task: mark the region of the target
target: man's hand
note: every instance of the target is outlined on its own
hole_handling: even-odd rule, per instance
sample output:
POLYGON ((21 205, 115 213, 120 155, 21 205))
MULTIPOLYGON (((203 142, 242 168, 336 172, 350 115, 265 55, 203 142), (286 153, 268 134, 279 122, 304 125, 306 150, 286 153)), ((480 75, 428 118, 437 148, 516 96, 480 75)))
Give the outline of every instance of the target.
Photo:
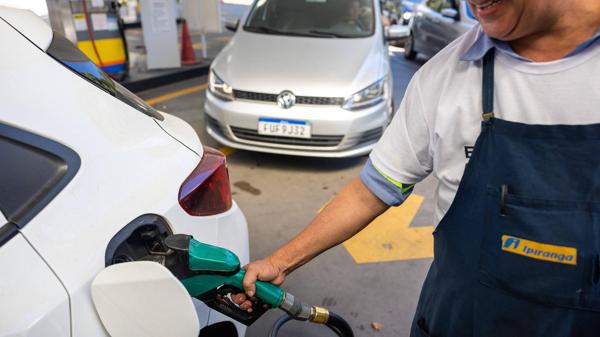
POLYGON ((246 273, 243 282, 245 293, 236 294, 232 298, 235 303, 240 306, 240 308, 249 312, 252 312, 252 302, 247 298, 254 296, 256 292, 256 288, 255 284, 257 280, 269 282, 279 286, 284 282, 286 276, 284 272, 284 267, 276 263, 269 258, 255 261, 248 264, 243 267, 246 271, 246 273))

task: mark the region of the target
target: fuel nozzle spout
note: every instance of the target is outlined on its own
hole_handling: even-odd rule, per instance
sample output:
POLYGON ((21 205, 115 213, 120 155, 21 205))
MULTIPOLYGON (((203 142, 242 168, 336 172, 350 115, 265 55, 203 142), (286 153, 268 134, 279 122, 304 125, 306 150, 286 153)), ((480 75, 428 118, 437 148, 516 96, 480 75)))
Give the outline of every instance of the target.
POLYGON ((283 298, 279 308, 286 312, 292 317, 299 320, 310 320, 312 312, 312 307, 301 301, 290 293, 284 292, 283 298))
POLYGON ((324 308, 316 306, 310 306, 303 302, 293 295, 285 291, 284 293, 283 299, 279 307, 281 309, 287 313, 295 319, 308 321, 319 324, 327 324, 330 315, 328 310, 324 308))

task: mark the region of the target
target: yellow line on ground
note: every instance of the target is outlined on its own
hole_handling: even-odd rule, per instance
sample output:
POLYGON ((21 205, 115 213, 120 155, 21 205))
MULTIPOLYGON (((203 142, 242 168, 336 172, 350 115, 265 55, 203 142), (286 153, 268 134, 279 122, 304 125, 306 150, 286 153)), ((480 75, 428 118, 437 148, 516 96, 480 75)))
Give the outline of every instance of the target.
POLYGON ((208 84, 204 84, 195 86, 179 90, 163 95, 145 100, 149 105, 154 105, 170 100, 183 96, 202 91, 207 88, 208 84))
POLYGON ((410 225, 418 212, 424 200, 422 196, 412 194, 400 207, 393 207, 377 218, 363 230, 343 244, 357 264, 429 258, 433 258, 433 226, 411 227, 410 225))
POLYGON ((224 154, 226 156, 228 156, 233 153, 237 150, 229 147, 223 146, 224 147, 220 147, 218 150, 224 154))

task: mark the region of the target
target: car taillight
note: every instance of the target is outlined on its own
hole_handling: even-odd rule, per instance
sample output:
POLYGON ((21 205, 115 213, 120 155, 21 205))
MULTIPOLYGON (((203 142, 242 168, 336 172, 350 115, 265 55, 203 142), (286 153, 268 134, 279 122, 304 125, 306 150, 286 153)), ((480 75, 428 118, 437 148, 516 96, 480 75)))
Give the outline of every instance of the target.
POLYGON ((179 191, 179 203, 184 210, 189 214, 195 216, 203 216, 219 214, 230 209, 232 205, 232 199, 227 166, 225 155, 218 151, 208 147, 204 147, 204 154, 199 164, 183 183, 179 191))

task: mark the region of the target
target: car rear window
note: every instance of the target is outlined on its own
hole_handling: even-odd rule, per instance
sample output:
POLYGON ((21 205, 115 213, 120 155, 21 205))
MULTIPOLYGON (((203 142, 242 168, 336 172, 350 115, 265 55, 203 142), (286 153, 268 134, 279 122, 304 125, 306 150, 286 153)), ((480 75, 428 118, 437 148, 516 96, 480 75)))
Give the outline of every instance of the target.
POLYGON ((156 119, 163 120, 164 118, 161 114, 134 94, 112 79, 103 71, 98 67, 82 52, 68 40, 58 33, 54 32, 52 41, 46 52, 59 62, 71 70, 111 95, 139 111, 156 119))
POLYGON ((59 143, 14 127, 0 123, 0 209, 6 219, 21 228, 28 222, 51 201, 74 176, 80 166, 80 158, 74 151, 59 143))
POLYGON ((33 147, 0 136, 0 158, 7 159, 2 161, 0 172, 0 208, 7 218, 12 220, 20 218, 20 215, 28 209, 28 205, 32 204, 37 199, 51 186, 65 174, 64 168, 66 164, 58 157, 52 154, 40 151, 33 147))

